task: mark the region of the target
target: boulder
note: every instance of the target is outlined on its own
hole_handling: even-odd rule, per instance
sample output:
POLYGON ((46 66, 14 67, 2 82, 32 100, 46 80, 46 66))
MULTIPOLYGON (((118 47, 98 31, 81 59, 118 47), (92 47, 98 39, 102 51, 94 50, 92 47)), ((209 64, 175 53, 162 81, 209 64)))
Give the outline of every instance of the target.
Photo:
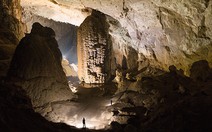
POLYGON ((200 81, 206 81, 210 78, 212 74, 208 63, 206 60, 199 60, 201 61, 194 62, 191 67, 190 72, 190 76, 193 80, 200 81))
POLYGON ((31 98, 33 106, 40 106, 54 101, 58 101, 72 99, 73 95, 68 86, 67 78, 66 78, 65 74, 61 65, 61 61, 62 57, 60 50, 59 50, 57 42, 54 37, 55 35, 54 31, 50 28, 44 27, 38 23, 34 23, 32 29, 31 33, 26 35, 20 42, 16 49, 8 72, 8 76, 12 82, 26 90, 28 96, 31 98))

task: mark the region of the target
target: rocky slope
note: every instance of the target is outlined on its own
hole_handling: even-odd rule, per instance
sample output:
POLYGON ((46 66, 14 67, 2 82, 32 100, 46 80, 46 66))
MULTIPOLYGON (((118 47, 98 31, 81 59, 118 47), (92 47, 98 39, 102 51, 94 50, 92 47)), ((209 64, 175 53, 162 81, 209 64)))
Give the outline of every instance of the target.
POLYGON ((123 77, 124 81, 118 82, 118 90, 113 98, 113 105, 112 107, 114 115, 112 120, 115 121, 110 125, 117 131, 124 131, 128 126, 132 129, 130 130, 146 132, 153 131, 159 132, 170 131, 190 131, 188 132, 197 131, 210 131, 212 128, 209 122, 210 122, 212 114, 211 110, 212 108, 211 98, 212 94, 211 85, 212 87, 212 69, 208 65, 207 61, 203 60, 196 62, 192 64, 191 74, 192 78, 186 77, 181 71, 177 69, 173 66, 169 67, 170 72, 163 72, 152 75, 148 74, 140 80, 133 80, 123 77), (120 125, 126 122, 126 125, 120 125), (204 70, 200 68, 204 66, 204 70))
POLYGON ((27 94, 31 99, 34 107, 39 106, 55 101, 67 100, 73 98, 73 95, 68 86, 67 80, 65 74, 61 65, 62 57, 61 53, 58 47, 57 41, 55 39, 55 35, 54 31, 50 28, 44 27, 38 23, 34 23, 32 28, 31 33, 26 35, 20 42, 16 49, 8 72, 8 76, 15 85, 21 87, 26 90, 27 94))
POLYGON ((0 130, 2 131, 15 132, 27 131, 25 132, 60 132, 81 131, 74 128, 61 123, 62 124, 58 124, 50 122, 46 120, 39 114, 34 112, 30 99, 26 96, 26 92, 22 89, 17 87, 15 87, 10 84, 6 82, 4 82, 1 78, 0 87, 0 130))

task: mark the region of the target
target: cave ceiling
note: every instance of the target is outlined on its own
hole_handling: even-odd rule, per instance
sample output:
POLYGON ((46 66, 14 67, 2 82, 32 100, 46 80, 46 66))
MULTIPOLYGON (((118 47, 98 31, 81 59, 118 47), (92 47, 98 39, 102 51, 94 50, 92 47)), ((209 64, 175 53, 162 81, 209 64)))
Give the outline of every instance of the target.
MULTIPOLYGON (((148 60, 149 58, 151 64, 162 69, 168 69, 168 66, 173 64, 187 72, 191 64, 195 61, 202 59, 207 60, 211 66, 212 64, 212 53, 210 52, 212 48, 212 40, 211 42, 212 34, 212 0, 136 0, 35 0, 21 0, 21 4, 24 10, 25 14, 30 13, 57 21, 69 23, 78 26, 83 22, 85 18, 91 14, 91 8, 100 11, 118 21, 124 30, 112 29, 111 36, 115 38, 115 40, 124 45, 129 45, 134 48, 137 52, 143 54, 148 60)), ((23 19, 27 19, 27 15, 25 15, 23 19)))

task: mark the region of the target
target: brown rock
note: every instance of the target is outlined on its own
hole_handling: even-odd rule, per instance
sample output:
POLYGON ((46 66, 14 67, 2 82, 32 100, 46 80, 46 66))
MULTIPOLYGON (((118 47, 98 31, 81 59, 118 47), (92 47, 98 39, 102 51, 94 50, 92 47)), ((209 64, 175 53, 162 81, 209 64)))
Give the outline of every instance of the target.
POLYGON ((27 35, 22 39, 17 47, 12 60, 8 75, 15 83, 25 89, 27 93, 30 97, 34 106, 39 106, 53 101, 66 100, 72 98, 72 93, 68 86, 67 80, 62 68, 61 63, 62 56, 58 46, 57 42, 53 36, 54 32, 51 28, 44 27, 38 23, 34 23, 32 30, 32 33, 27 35))
POLYGON ((210 77, 212 73, 211 73, 209 65, 207 61, 205 60, 199 60, 201 61, 194 62, 191 67, 190 72, 190 77, 194 80, 201 81, 205 81, 210 78, 210 77))
POLYGON ((109 36, 107 32, 107 25, 105 15, 99 12, 95 11, 94 11, 91 16, 87 17, 85 21, 81 24, 78 30, 78 40, 77 44, 78 60, 78 75, 80 80, 85 82, 86 83, 104 83, 108 81, 110 77, 110 65, 111 49, 111 45, 109 36))

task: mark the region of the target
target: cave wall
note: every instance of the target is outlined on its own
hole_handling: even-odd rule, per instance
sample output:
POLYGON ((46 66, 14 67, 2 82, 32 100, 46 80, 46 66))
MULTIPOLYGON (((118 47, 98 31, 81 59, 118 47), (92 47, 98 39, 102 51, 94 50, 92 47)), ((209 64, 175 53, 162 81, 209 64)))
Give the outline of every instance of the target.
POLYGON ((22 39, 17 47, 12 60, 9 68, 8 73, 9 82, 13 83, 15 86, 23 88, 31 99, 33 106, 36 107, 44 105, 48 103, 57 101, 66 100, 70 99, 74 97, 68 85, 67 79, 61 65, 62 55, 58 47, 57 42, 55 38, 55 32, 50 28, 44 27, 38 23, 34 23, 30 34, 26 34, 26 36, 22 39))
MULTIPOLYGON (((208 20, 209 18, 211 19, 211 1, 183 1, 179 2, 171 1, 157 1, 125 1, 122 6, 119 4, 123 9, 123 10, 117 7, 112 11, 106 10, 107 7, 102 7, 98 9, 107 14, 112 16, 117 19, 121 26, 117 26, 118 24, 111 23, 110 33, 113 38, 113 44, 121 47, 125 47, 129 46, 133 48, 138 54, 138 59, 139 65, 144 65, 144 60, 148 60, 148 63, 152 66, 160 69, 167 70, 170 65, 175 65, 178 69, 182 68, 187 76, 192 63, 198 60, 205 59, 209 62, 210 66, 212 64, 211 55, 212 44, 211 37, 211 24, 208 20), (142 56, 143 60, 139 59, 139 56, 142 56), (111 13, 117 11, 117 14, 111 13)), ((124 53, 127 51, 123 49, 123 50, 118 53, 124 53)), ((119 3, 113 3, 113 5, 107 5, 112 6, 119 3)), ((100 4, 106 4, 105 2, 100 4)), ((126 61, 130 63, 132 62, 126 61)))
POLYGON ((20 2, 20 0, 1 0, 0 3, 0 24, 1 22, 0 28, 3 28, 8 30, 12 32, 17 39, 19 40, 24 36, 25 26, 22 22, 21 20, 22 18, 22 12, 20 2))
POLYGON ((0 76, 5 76, 7 72, 12 56, 18 43, 20 39, 24 36, 25 26, 21 21, 21 17, 22 17, 21 11, 20 0, 0 0, 0 76))
MULTIPOLYGON (((50 13, 58 14, 56 10, 58 6, 61 11, 64 5, 70 8, 70 18, 76 18, 71 13, 73 8, 73 12, 78 9, 82 12, 86 8, 91 8, 103 12, 103 13, 112 17, 120 23, 119 29, 111 29, 114 31, 111 35, 113 38, 113 44, 118 44, 117 47, 123 47, 127 46, 133 48, 138 53, 138 57, 143 56, 147 59, 150 65, 160 69, 167 70, 170 65, 176 65, 178 69, 183 69, 188 76, 189 72, 192 63, 198 60, 205 59, 209 62, 210 66, 212 65, 211 54, 212 44, 211 40, 212 34, 212 25, 211 21, 212 17, 211 13, 212 9, 212 0, 200 0, 196 1, 190 0, 175 1, 165 0, 132 0, 128 1, 124 0, 102 1, 85 0, 77 1, 71 1, 57 0, 57 2, 50 7, 47 5, 53 4, 42 3, 38 6, 33 2, 31 0, 31 5, 35 6, 34 11, 38 14, 48 18, 52 16, 42 13, 42 10, 39 10, 39 6, 44 6, 50 9, 50 13)), ((83 22, 79 20, 77 24, 76 21, 66 19, 60 21, 68 21, 77 25, 83 22)), ((119 51, 123 54, 127 48, 123 48, 119 51)), ((83 16, 79 13, 79 18, 83 20, 83 16)), ((30 5, 26 4, 22 6, 30 7, 30 5)), ((125 54, 126 60, 131 60, 126 58, 125 54)))
POLYGON ((107 82, 110 77, 111 61, 111 46, 110 37, 108 33, 107 32, 108 29, 105 15, 97 11, 93 11, 92 15, 86 18, 84 22, 79 26, 77 36, 78 40, 77 43, 78 63, 78 75, 80 80, 85 82, 86 83, 103 83, 107 82))

